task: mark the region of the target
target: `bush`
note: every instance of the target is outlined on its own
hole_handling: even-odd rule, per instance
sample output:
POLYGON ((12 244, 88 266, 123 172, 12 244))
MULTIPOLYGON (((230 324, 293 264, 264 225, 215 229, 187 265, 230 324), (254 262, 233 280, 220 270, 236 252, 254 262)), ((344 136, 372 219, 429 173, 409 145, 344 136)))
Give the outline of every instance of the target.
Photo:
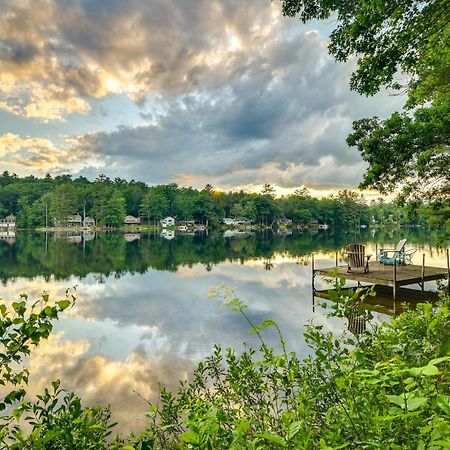
POLYGON ((4 302, 0 303, 0 384, 5 387, 7 393, 0 402, 0 410, 11 409, 10 413, 0 417, 0 449, 31 449, 35 450, 54 449, 105 449, 105 440, 111 431, 110 414, 109 409, 101 407, 82 408, 80 399, 73 394, 61 390, 59 381, 52 382, 52 390, 46 389, 42 395, 38 395, 35 402, 24 400, 29 376, 28 370, 23 367, 23 358, 44 339, 48 338, 53 328, 52 322, 58 319, 60 313, 73 305, 75 298, 71 291, 67 291, 64 299, 51 303, 46 293, 40 299, 29 306, 28 296, 21 295, 20 301, 8 305, 4 302), (28 434, 24 429, 31 430, 28 434))
MULTIPOLYGON (((199 364, 190 383, 181 383, 177 394, 162 390, 159 403, 151 406, 148 413, 149 425, 140 435, 120 436, 110 441, 112 426, 109 409, 100 407, 82 408, 80 398, 61 390, 58 381, 33 403, 24 401, 25 388, 14 389, 3 400, 3 404, 16 405, 11 414, 2 418, 0 441, 1 448, 16 449, 209 449, 432 449, 450 448, 450 378, 450 298, 443 296, 438 305, 422 304, 387 323, 372 324, 371 314, 361 309, 360 301, 372 291, 359 289, 344 294, 338 281, 330 315, 344 318, 357 317, 367 322, 366 330, 359 334, 348 330, 337 336, 311 324, 304 335, 312 351, 308 358, 300 360, 295 353, 288 352, 280 330, 274 321, 266 321, 259 325, 252 324, 246 313, 246 308, 229 289, 219 290, 218 295, 223 297, 227 306, 245 317, 261 342, 259 351, 249 349, 238 356, 232 349, 224 350, 215 346, 214 353, 199 364), (274 327, 279 335, 281 347, 280 354, 264 343, 263 333, 266 327, 274 327), (28 423, 31 431, 25 434, 19 419, 28 423)), ((67 298, 50 306, 46 296, 27 313, 25 300, 12 304, 12 313, 1 305, 2 322, 2 384, 25 385, 29 376, 26 370, 12 371, 11 361, 20 362, 22 357, 51 332, 51 321, 74 302, 67 298)))
MULTIPOLYGON (((160 405, 153 405, 150 412, 151 422, 146 431, 133 442, 152 442, 152 448, 201 449, 258 449, 265 448, 318 449, 405 449, 437 449, 450 447, 450 398, 449 394, 450 330, 449 297, 443 298, 438 305, 422 304, 387 323, 377 325, 370 323, 369 330, 358 335, 347 331, 338 336, 324 332, 320 326, 309 326, 304 336, 314 355, 300 361, 295 353, 288 353, 280 332, 282 351, 279 355, 264 343, 261 332, 267 326, 278 328, 275 323, 268 321, 251 329, 261 338, 260 352, 249 350, 238 356, 231 348, 225 351, 216 346, 213 355, 197 366, 192 383, 182 384, 177 395, 162 390, 160 405)), ((355 312, 370 322, 370 313, 361 312, 357 299, 372 293, 356 290, 345 297, 337 284, 336 289, 338 300, 331 315, 343 317, 355 312)), ((227 305, 247 317, 245 307, 230 291, 225 291, 227 305)))

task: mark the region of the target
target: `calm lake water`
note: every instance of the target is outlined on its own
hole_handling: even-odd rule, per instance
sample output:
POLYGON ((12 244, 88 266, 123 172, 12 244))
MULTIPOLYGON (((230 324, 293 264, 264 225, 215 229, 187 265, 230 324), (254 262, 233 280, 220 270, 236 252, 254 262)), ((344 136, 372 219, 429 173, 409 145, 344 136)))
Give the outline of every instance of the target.
MULTIPOLYGON (((417 248, 413 262, 420 264, 425 252, 427 265, 446 267, 445 251, 433 247, 434 236, 424 230, 397 230, 392 232, 367 231, 357 235, 324 232, 283 236, 272 234, 226 237, 221 235, 203 236, 177 236, 174 240, 146 234, 53 235, 49 234, 18 233, 14 241, 0 241, 0 296, 12 301, 25 292, 34 300, 45 290, 54 299, 63 297, 66 289, 76 286, 76 305, 64 314, 56 324, 52 337, 34 352, 27 363, 32 374, 31 391, 38 393, 53 380, 59 378, 63 381, 63 386, 80 394, 86 404, 99 403, 111 405, 114 418, 120 422, 121 431, 138 430, 146 424, 143 415, 148 405, 134 392, 151 401, 156 400, 161 385, 175 390, 179 379, 187 378, 199 360, 211 353, 214 344, 242 349, 244 344, 258 347, 255 337, 248 334, 248 326, 240 315, 223 309, 219 300, 209 299, 209 289, 223 284, 235 290, 237 294, 249 307, 248 313, 255 323, 270 318, 278 322, 290 347, 301 355, 308 354, 301 334, 308 320, 323 324, 326 329, 338 330, 344 324, 326 318, 318 308, 313 311, 311 284, 311 252, 315 252, 316 267, 334 266, 335 251, 341 252, 347 242, 362 242, 367 244, 369 253, 375 254, 375 245, 393 248, 401 237, 408 238, 408 248, 417 248)), ((268 333, 268 343, 275 343, 275 335, 268 333)), ((315 287, 324 286, 319 280, 315 287)))

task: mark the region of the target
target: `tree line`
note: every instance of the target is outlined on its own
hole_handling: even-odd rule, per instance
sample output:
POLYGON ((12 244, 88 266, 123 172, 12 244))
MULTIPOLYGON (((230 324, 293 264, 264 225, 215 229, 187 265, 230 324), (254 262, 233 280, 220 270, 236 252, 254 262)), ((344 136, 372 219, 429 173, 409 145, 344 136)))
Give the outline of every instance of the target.
POLYGON ((9 214, 16 215, 18 228, 36 228, 65 222, 71 215, 80 214, 94 218, 99 226, 116 227, 122 225, 126 215, 140 217, 143 224, 156 224, 166 216, 176 217, 178 221, 191 220, 214 227, 222 223, 224 216, 244 220, 263 226, 272 226, 279 218, 290 218, 296 224, 306 226, 312 222, 325 223, 332 227, 346 228, 368 226, 371 222, 381 224, 390 222, 405 223, 417 223, 421 221, 420 217, 409 214, 407 208, 402 208, 381 199, 368 204, 361 195, 349 190, 344 190, 324 198, 315 198, 304 188, 296 190, 293 194, 277 198, 271 185, 265 185, 261 193, 233 192, 221 192, 208 185, 200 190, 189 187, 181 187, 176 184, 150 186, 143 182, 119 178, 111 179, 101 174, 93 182, 82 176, 74 178, 70 175, 47 176, 40 178, 33 176, 20 177, 5 171, 0 176, 0 217, 9 214))

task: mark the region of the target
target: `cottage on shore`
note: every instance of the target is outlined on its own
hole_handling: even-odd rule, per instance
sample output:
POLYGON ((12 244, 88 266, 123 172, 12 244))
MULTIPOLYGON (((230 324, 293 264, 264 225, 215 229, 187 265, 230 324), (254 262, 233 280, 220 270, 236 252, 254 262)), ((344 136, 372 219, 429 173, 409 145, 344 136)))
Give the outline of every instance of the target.
POLYGON ((170 216, 168 216, 160 221, 160 223, 163 228, 170 227, 174 226, 175 224, 175 218, 170 216))
POLYGON ((81 215, 77 214, 70 216, 67 219, 67 226, 81 226, 82 224, 82 219, 81 215))
POLYGON ((285 226, 292 225, 293 221, 292 219, 283 217, 285 218, 282 218, 278 219, 278 225, 281 226, 285 226))
POLYGON ((11 229, 11 230, 16 228, 16 217, 12 215, 9 215, 1 219, 0 220, 0 229, 5 229, 7 230, 11 229))
POLYGON ((224 217, 223 219, 223 223, 226 225, 236 225, 236 220, 234 218, 224 217))
POLYGON ((127 215, 125 218, 124 223, 126 225, 139 225, 141 221, 141 219, 137 217, 135 217, 131 215, 127 215))
POLYGON ((95 227, 96 223, 95 219, 90 217, 86 216, 83 221, 83 227, 95 227))

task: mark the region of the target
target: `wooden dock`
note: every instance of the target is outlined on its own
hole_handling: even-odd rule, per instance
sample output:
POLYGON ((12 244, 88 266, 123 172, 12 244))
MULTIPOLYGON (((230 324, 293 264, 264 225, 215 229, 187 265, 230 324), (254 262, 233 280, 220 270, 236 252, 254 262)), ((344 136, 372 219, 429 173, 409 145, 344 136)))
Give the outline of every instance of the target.
MULTIPOLYGON (((392 299, 397 300, 400 287, 415 284, 419 284, 423 292, 425 282, 447 279, 450 290, 450 278, 449 253, 447 249, 447 268, 437 267, 425 266, 425 254, 423 257, 423 265, 417 265, 410 264, 406 265, 386 265, 382 264, 378 261, 369 262, 369 270, 366 274, 362 268, 356 268, 348 272, 348 265, 342 266, 337 265, 333 267, 318 269, 314 268, 314 256, 312 259, 312 279, 313 293, 316 292, 315 285, 315 276, 318 275, 323 277, 344 279, 357 281, 358 284, 365 283, 372 285, 389 287, 392 291, 392 299)), ((413 290, 416 293, 421 291, 413 290)), ((336 264, 338 260, 336 254, 336 264)))

